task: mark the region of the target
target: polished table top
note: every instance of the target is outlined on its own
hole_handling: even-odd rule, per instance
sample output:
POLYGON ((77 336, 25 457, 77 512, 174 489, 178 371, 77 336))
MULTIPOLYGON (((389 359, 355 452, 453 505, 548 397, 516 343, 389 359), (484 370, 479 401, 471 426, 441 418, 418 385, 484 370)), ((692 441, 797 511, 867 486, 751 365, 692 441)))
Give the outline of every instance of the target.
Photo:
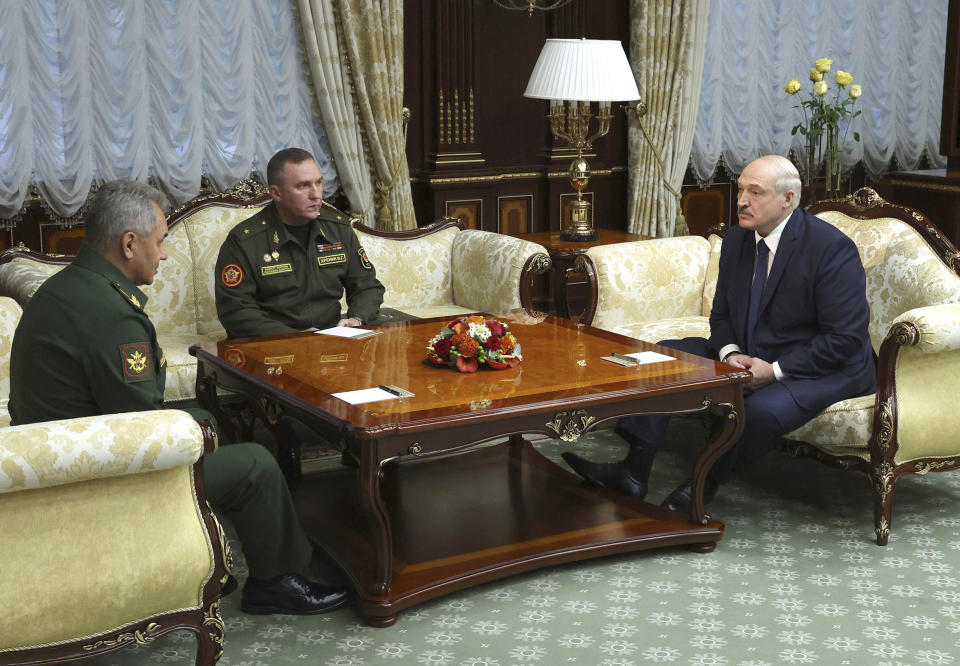
POLYGON ((361 340, 307 333, 211 343, 195 350, 198 356, 226 369, 239 368, 244 379, 260 388, 353 425, 357 436, 363 437, 363 429, 383 430, 384 425, 410 432, 448 426, 454 421, 462 425, 511 412, 554 409, 630 399, 697 385, 741 383, 750 375, 731 366, 639 341, 549 315, 518 311, 495 317, 506 324, 521 343, 524 361, 516 368, 496 371, 484 368, 470 375, 425 363, 427 342, 451 319, 437 318, 385 324, 375 327, 381 333, 361 340), (387 383, 413 392, 416 396, 353 405, 334 397, 333 393, 376 387, 387 383), (627 353, 656 349, 677 358, 673 361, 626 367, 601 359, 613 352, 627 353))

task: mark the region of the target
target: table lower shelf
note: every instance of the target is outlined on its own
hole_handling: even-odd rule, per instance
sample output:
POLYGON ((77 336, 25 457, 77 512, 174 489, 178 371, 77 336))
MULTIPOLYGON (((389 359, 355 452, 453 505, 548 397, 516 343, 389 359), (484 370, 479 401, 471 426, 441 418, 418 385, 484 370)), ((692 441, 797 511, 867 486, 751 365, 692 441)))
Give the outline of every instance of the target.
POLYGON ((701 552, 710 552, 723 534, 723 524, 714 520, 703 526, 691 523, 689 517, 605 489, 587 486, 579 479, 539 454, 527 441, 479 448, 462 454, 432 460, 406 461, 385 467, 381 488, 390 521, 393 547, 392 583, 387 595, 374 594, 375 551, 369 528, 359 506, 359 475, 356 469, 343 468, 305 476, 293 489, 294 500, 306 530, 344 570, 357 592, 361 611, 372 626, 390 626, 401 610, 453 591, 514 574, 556 564, 638 550, 686 544, 701 552))

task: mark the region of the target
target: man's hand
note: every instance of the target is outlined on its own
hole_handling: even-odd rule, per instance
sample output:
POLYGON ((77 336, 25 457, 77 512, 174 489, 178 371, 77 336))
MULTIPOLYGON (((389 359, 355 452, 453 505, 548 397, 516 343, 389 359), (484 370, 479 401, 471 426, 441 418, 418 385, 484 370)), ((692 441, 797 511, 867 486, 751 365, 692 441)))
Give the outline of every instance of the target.
POLYGON ((751 390, 756 390, 775 381, 776 379, 772 364, 760 358, 754 357, 742 356, 743 362, 743 368, 751 372, 753 379, 746 387, 751 390))
POLYGON ((338 320, 337 326, 348 327, 359 327, 363 324, 359 319, 353 318, 346 318, 338 320))
POLYGON ((748 364, 752 358, 747 355, 740 353, 732 353, 725 358, 723 362, 742 369, 748 369, 748 364))

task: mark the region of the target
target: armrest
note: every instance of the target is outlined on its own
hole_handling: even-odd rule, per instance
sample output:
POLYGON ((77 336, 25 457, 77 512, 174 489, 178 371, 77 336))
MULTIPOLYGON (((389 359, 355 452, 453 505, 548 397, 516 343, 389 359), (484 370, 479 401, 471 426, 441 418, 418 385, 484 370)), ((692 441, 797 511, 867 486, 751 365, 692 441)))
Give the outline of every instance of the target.
POLYGON ((125 475, 191 465, 197 461, 207 448, 211 451, 217 444, 210 423, 198 424, 188 413, 178 410, 156 410, 105 415, 23 425, 0 429, 0 493, 54 486, 93 479, 125 475))
POLYGON ((8 251, 0 262, 0 294, 11 297, 22 306, 26 305, 43 282, 68 264, 72 257, 51 257, 41 259, 39 254, 14 251, 8 251))
POLYGON ((896 447, 894 459, 897 463, 927 457, 942 457, 960 454, 960 443, 955 434, 960 428, 960 411, 956 407, 956 397, 960 372, 960 302, 916 308, 901 314, 892 324, 878 356, 878 390, 874 429, 881 436, 874 438, 881 447, 885 441, 896 447))
POLYGON ((552 262, 545 248, 536 243, 501 234, 475 230, 465 230, 458 233, 453 240, 451 257, 454 303, 478 311, 500 313, 519 308, 532 309, 532 286, 533 276, 551 269, 552 262))

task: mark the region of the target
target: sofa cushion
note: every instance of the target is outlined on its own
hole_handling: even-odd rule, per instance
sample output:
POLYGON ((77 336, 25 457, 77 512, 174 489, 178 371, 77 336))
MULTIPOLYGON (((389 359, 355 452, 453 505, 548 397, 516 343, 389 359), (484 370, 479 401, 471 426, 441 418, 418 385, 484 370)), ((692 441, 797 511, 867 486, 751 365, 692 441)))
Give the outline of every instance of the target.
POLYGON ((11 347, 14 334, 22 313, 20 306, 12 298, 0 297, 0 428, 9 425, 10 419, 8 408, 10 389, 10 367, 9 369, 11 347))
POLYGON ((876 395, 870 395, 847 399, 832 404, 814 418, 795 430, 785 435, 786 439, 810 443, 815 443, 816 447, 829 455, 838 456, 856 456, 870 461, 868 445, 872 432, 872 424, 876 395))
POLYGON ((520 283, 525 264, 529 257, 546 251, 541 245, 506 235, 484 231, 467 229, 454 236, 451 255, 453 291, 452 303, 477 311, 501 313, 521 307, 520 296, 520 283))
POLYGON ((436 306, 452 307, 454 303, 453 280, 451 269, 451 256, 454 239, 462 232, 455 226, 418 238, 399 240, 365 233, 357 229, 357 235, 370 261, 375 267, 379 281, 385 286, 383 306, 397 309, 421 316, 420 309, 436 306))
POLYGON ((710 329, 709 318, 704 316, 691 316, 689 317, 680 317, 668 318, 650 322, 640 322, 615 326, 609 329, 613 332, 644 341, 656 343, 664 340, 677 339, 688 337, 709 337, 710 329))
POLYGON ((66 264, 50 264, 23 257, 16 257, 0 265, 0 293, 14 299, 22 305, 27 304, 41 284, 48 278, 66 266, 66 264))
POLYGON ((598 286, 598 300, 592 326, 611 330, 625 322, 640 324, 672 317, 694 317, 703 315, 704 286, 710 257, 711 242, 699 236, 683 236, 604 245, 590 248, 587 252, 596 269, 598 286))

